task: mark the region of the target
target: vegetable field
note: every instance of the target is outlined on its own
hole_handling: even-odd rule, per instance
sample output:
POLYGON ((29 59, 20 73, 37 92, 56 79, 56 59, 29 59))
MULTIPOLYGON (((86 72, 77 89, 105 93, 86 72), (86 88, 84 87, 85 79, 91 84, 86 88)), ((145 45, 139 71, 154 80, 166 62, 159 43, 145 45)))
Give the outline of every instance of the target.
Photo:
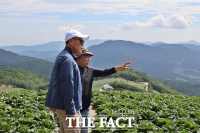
MULTIPOLYGON (((107 117, 107 119, 111 118, 115 120, 120 117, 134 117, 134 120, 131 121, 132 126, 131 128, 126 126, 122 128, 117 127, 113 128, 99 127, 99 125, 95 123, 95 127, 91 131, 94 133, 108 132, 113 133, 125 133, 123 132, 132 133, 200 133, 200 98, 180 95, 175 95, 155 93, 142 92, 120 91, 102 91, 94 90, 93 93, 95 99, 93 103, 93 107, 96 111, 95 122, 99 121, 100 117, 105 116, 107 117)), ((58 118, 54 118, 49 108, 45 107, 44 103, 47 91, 45 90, 16 90, 18 91, 6 92, 0 92, 0 133, 58 133, 58 118)), ((127 125, 127 121, 123 120, 119 120, 120 125, 127 125)))
MULTIPOLYGON (((95 101, 94 99, 93 107, 96 111, 97 115, 95 121, 98 122, 101 117, 106 116, 108 122, 111 117, 115 120, 120 117, 134 117, 134 119, 131 123, 132 125, 132 129, 126 126, 122 128, 112 128, 100 127, 96 126, 96 129, 92 131, 93 133, 108 132, 113 132, 142 133, 200 133, 200 97, 192 97, 180 95, 176 95, 153 93, 147 93, 124 91, 104 91, 100 92, 97 90, 93 91, 95 101)), ((128 125, 127 121, 121 120, 121 125, 128 125)))
POLYGON ((17 90, 19 91, 5 92, 0 92, 0 133, 46 133, 57 132, 58 130, 58 120, 54 119, 53 115, 50 111, 50 109, 44 106, 44 102, 46 95, 47 91, 41 90, 36 91, 36 90, 31 91, 21 90, 17 90))

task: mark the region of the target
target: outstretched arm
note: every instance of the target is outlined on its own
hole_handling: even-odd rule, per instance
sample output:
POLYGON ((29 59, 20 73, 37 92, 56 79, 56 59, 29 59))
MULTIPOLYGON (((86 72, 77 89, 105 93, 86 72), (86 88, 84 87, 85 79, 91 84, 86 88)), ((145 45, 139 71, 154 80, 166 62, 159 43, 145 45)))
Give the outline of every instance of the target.
POLYGON ((101 77, 110 75, 116 72, 121 71, 127 69, 128 69, 128 68, 131 64, 131 62, 129 61, 119 66, 116 66, 112 68, 108 69, 100 70, 102 69, 93 69, 94 71, 94 77, 101 77))

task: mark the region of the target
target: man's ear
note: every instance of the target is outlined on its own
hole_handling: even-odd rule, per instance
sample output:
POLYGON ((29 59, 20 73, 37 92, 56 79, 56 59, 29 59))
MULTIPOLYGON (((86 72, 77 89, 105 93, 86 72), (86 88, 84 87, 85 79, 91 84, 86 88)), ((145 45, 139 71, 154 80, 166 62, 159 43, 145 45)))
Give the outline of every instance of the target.
POLYGON ((70 39, 68 45, 68 46, 72 46, 73 43, 73 39, 70 39))
POLYGON ((72 40, 71 38, 69 41, 69 42, 71 45, 73 41, 72 40))

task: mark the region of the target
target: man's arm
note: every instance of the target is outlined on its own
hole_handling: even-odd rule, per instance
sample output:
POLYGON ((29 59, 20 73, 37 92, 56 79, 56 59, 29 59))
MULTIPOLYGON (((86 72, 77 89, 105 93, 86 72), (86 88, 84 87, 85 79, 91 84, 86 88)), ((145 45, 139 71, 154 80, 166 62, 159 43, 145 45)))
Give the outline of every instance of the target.
POLYGON ((74 82, 73 65, 69 58, 65 58, 65 60, 64 58, 60 67, 59 80, 60 78, 60 85, 61 91, 63 98, 65 106, 66 114, 67 116, 71 116, 75 115, 76 111, 74 101, 74 82))
POLYGON ((95 77, 101 77, 110 75, 116 72, 115 67, 113 67, 113 68, 101 70, 102 69, 97 69, 93 68, 94 76, 95 77))
POLYGON ((121 71, 127 69, 128 69, 128 68, 131 64, 131 62, 129 61, 119 66, 116 66, 112 68, 103 70, 99 69, 94 69, 94 77, 101 77, 110 75, 116 72, 121 71))

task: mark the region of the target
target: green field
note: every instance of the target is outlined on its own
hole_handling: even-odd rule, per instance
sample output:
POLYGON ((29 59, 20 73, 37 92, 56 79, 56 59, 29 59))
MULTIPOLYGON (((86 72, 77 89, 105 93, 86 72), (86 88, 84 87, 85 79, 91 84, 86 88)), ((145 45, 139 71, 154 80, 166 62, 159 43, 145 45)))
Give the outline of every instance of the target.
POLYGON ((163 94, 163 93, 136 92, 115 90, 109 91, 104 91, 94 90, 93 95, 95 99, 92 105, 96 112, 95 118, 95 122, 99 122, 99 121, 103 116, 107 118, 107 122, 102 127, 97 123, 94 130, 92 130, 92 133, 98 133, 105 132, 110 133, 114 132, 127 133, 200 133, 200 97, 192 97, 180 95, 163 94), (120 116, 125 118, 128 117, 135 118, 131 122, 132 126, 128 127, 129 123, 124 119, 120 119, 120 124, 125 126, 121 127, 112 128, 108 120, 113 119, 113 121, 117 120, 120 116))
MULTIPOLYGON (((95 128, 92 128, 92 133, 101 133, 106 132, 111 133, 115 132, 126 133, 165 133, 169 132, 174 133, 200 133, 200 98, 181 95, 175 95, 158 93, 144 92, 136 92, 115 90, 109 91, 104 91, 94 90, 93 93, 94 97, 93 108, 96 111, 95 120, 94 122, 98 122, 100 118, 100 116, 105 116, 110 119, 111 118, 114 120, 122 116, 125 117, 132 117, 135 119, 131 123, 132 127, 114 128, 112 129, 108 127, 99 127, 98 123, 96 124, 95 128)), ((58 121, 58 117, 54 118, 53 114, 49 108, 44 106, 47 90, 18 90, 20 91, 6 92, 0 92, 0 133, 58 133, 59 127, 58 121)), ((119 120, 120 125, 127 125, 127 121, 119 120)), ((108 120, 105 122, 108 124, 108 120)))
POLYGON ((93 82, 93 84, 92 88, 95 89, 102 89, 103 85, 108 84, 115 81, 121 81, 126 82, 131 85, 135 86, 142 89, 145 89, 145 84, 141 83, 138 83, 131 81, 121 78, 105 78, 103 79, 97 80, 93 82))
POLYGON ((50 109, 44 106, 44 104, 46 96, 47 91, 45 90, 20 90, 11 92, 11 91, 7 92, 5 91, 0 93, 0 133, 53 133, 58 133, 58 119, 53 117, 53 115, 50 110, 50 109))

